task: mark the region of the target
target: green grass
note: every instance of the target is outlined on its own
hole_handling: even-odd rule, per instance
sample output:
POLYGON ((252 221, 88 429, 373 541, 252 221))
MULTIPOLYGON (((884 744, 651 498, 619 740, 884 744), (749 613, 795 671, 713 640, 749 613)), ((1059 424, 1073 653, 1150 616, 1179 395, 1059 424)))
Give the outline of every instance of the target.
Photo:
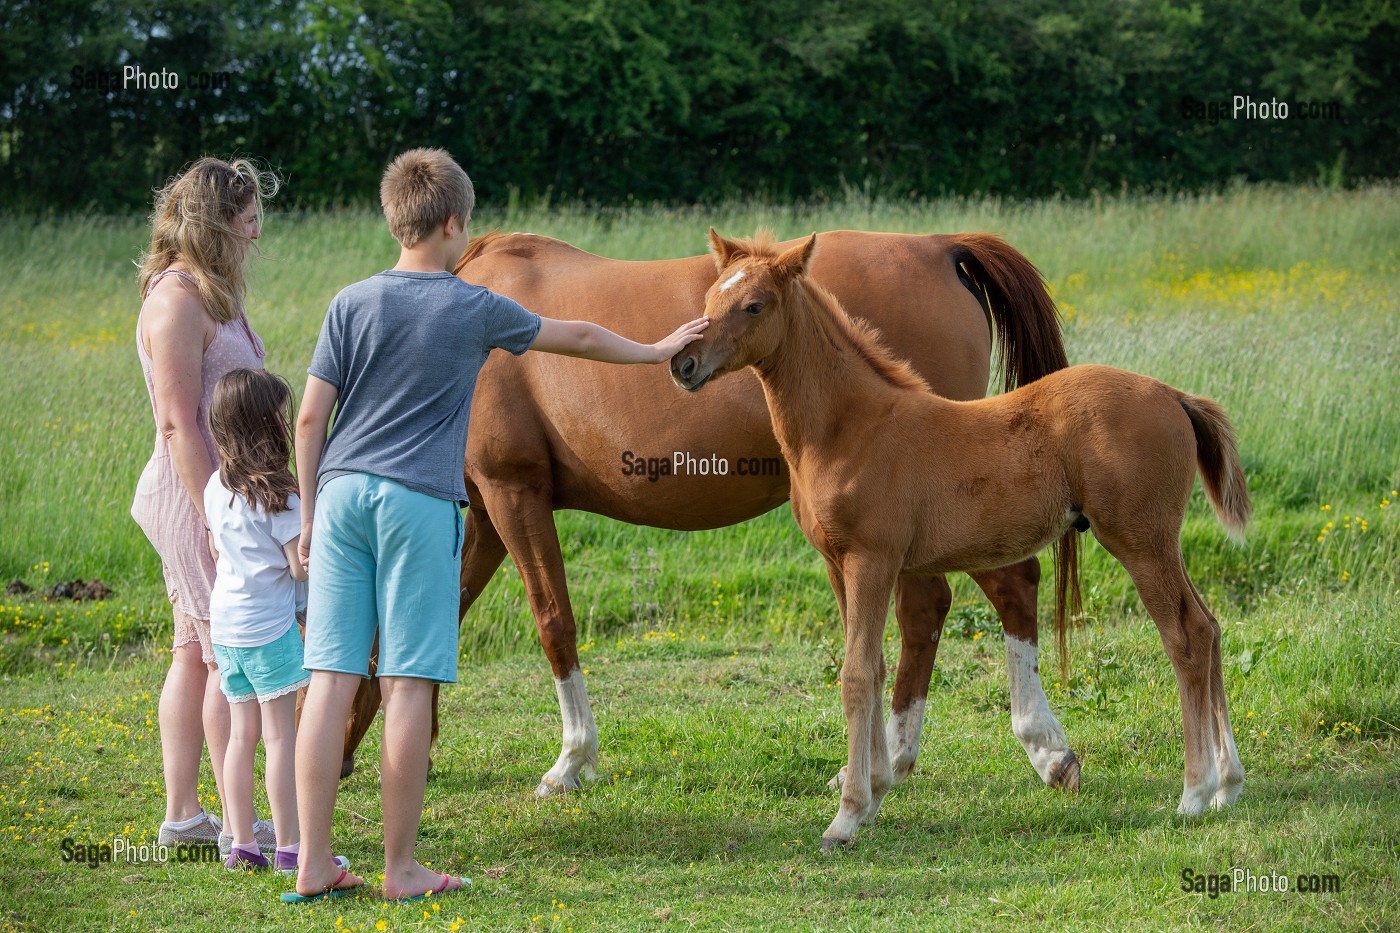
MULTIPOLYGON (((1090 628, 1080 634, 1081 665, 1074 684, 1046 686, 1085 767, 1083 791, 1073 797, 1042 787, 1010 732, 1001 640, 996 635, 945 640, 918 767, 849 851, 823 856, 818 841, 837 804, 825 783, 844 761, 844 720, 820 650, 792 641, 758 643, 684 630, 596 642, 583 653, 603 741, 600 778, 578 794, 539 802, 531 792, 556 750, 557 715, 547 669, 528 656, 464 668, 461 684, 447 691, 419 852, 436 867, 474 877, 475 893, 433 905, 385 908, 372 897, 302 912, 275 902, 283 880, 237 876, 206 866, 107 864, 91 869, 62 862, 61 839, 149 841, 161 814, 155 705, 163 664, 151 656, 110 671, 88 668, 9 681, 0 710, 0 829, 6 833, 0 867, 0 929, 98 928, 148 930, 205 928, 224 919, 263 928, 376 930, 446 930, 458 917, 469 930, 802 929, 1011 929, 1026 926, 1078 929, 1388 929, 1400 920, 1395 761, 1400 700, 1392 688, 1400 647, 1387 601, 1289 596, 1242 617, 1224 631, 1226 679, 1248 779, 1243 799, 1229 811, 1186 822, 1172 815, 1181 789, 1180 716, 1169 666, 1147 621, 1090 628), (1340 892, 1201 895, 1180 891, 1181 870, 1225 874, 1237 867, 1265 873, 1336 875, 1340 892), (1243 669, 1240 660, 1262 633, 1285 632, 1243 669)), ((381 865, 376 728, 338 802, 335 847, 373 877, 381 865)))
MULTIPOLYGON (((865 201, 693 210, 479 212, 475 229, 531 229, 622 259, 697 254, 709 224, 736 236, 764 224, 783 236, 834 228, 998 231, 1042 267, 1064 312, 1071 361, 1121 364, 1222 401, 1236 424, 1257 510, 1246 546, 1231 546, 1198 494, 1183 531, 1188 567, 1225 627, 1226 680, 1250 784, 1238 808, 1186 824, 1172 816, 1181 781, 1180 715, 1168 664, 1125 574, 1093 543, 1085 549, 1086 625, 1074 634, 1074 677, 1045 685, 1086 765, 1084 792, 1072 800, 1041 788, 1008 729, 1004 665, 995 623, 968 583, 958 582, 918 770, 852 852, 824 859, 813 850, 836 805, 823 786, 844 756, 844 724, 830 674, 841 636, 824 573, 784 508, 736 528, 686 534, 640 529, 573 512, 557 516, 603 744, 604 779, 569 799, 539 803, 529 793, 558 750, 558 711, 517 574, 506 566, 463 626, 463 684, 449 695, 422 846, 427 858, 478 877, 478 892, 443 908, 475 929, 632 929, 687 921, 704 928, 1238 927, 1383 929, 1397 924, 1397 622, 1400 618, 1400 405, 1400 200, 1391 186, 1348 192, 1246 187, 1211 196, 1024 203, 989 200, 897 204, 865 201), (1179 891, 1180 868, 1224 872, 1233 867, 1340 874, 1341 894, 1199 896, 1179 891)), ((0 830, 16 826, 0 851, 0 928, 107 927, 184 929, 230 915, 275 925, 289 916, 270 902, 275 884, 192 867, 76 868, 61 863, 57 840, 154 832, 162 806, 155 710, 169 625, 156 557, 126 511, 154 435, 132 342, 137 302, 132 264, 146 234, 139 218, 0 222, 0 582, 102 577, 117 592, 102 603, 54 603, 35 596, 0 598, 0 830)), ((269 348, 268 366, 300 383, 326 303, 340 287, 392 263, 396 252, 375 215, 343 213, 269 218, 248 309, 269 348)), ((346 782, 337 836, 357 865, 375 867, 377 790, 371 767, 346 782)), ((385 915, 389 928, 445 928, 403 908, 385 915)), ((347 905, 345 924, 373 930, 378 904, 347 905)), ((325 930, 336 918, 321 910, 294 923, 325 930)))

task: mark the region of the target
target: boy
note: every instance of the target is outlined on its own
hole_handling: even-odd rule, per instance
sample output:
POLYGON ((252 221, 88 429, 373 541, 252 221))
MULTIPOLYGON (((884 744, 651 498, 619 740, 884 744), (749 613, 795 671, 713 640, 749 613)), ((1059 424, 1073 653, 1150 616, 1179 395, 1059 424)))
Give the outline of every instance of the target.
POLYGON ((330 305, 311 364, 296 431, 297 463, 302 505, 301 556, 312 572, 304 662, 311 676, 297 741, 296 774, 303 843, 294 901, 336 897, 365 883, 333 863, 329 839, 347 716, 359 682, 367 673, 370 648, 377 628, 380 635, 379 669, 385 722, 381 780, 386 861, 383 894, 395 901, 459 890, 465 881, 428 870, 413 859, 425 794, 433 684, 456 681, 459 566, 463 532, 460 508, 467 505, 463 469, 469 415, 477 374, 494 346, 519 354, 532 349, 616 363, 664 363, 703 332, 706 320, 692 321, 655 345, 640 345, 590 323, 542 318, 499 295, 459 280, 448 271, 466 246, 474 193, 468 176, 444 150, 413 149, 391 162, 381 181, 381 202, 390 231, 402 247, 395 267, 343 290, 330 305), (335 425, 327 440, 327 423, 335 408, 335 425))

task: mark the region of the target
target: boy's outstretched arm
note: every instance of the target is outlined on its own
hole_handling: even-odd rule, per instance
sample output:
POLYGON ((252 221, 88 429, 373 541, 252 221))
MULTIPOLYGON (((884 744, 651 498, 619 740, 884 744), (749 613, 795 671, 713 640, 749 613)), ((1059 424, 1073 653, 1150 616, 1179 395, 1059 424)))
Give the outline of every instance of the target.
POLYGON ((309 374, 298 415, 295 433, 295 455, 301 506, 301 532, 298 542, 298 553, 302 569, 308 569, 319 465, 327 437, 329 421, 338 397, 338 387, 309 374))
POLYGON ((529 349, 617 364, 658 363, 667 361, 688 344, 699 339, 710 321, 700 317, 683 325, 670 335, 654 344, 638 344, 594 323, 579 321, 565 321, 542 318, 538 335, 529 349))

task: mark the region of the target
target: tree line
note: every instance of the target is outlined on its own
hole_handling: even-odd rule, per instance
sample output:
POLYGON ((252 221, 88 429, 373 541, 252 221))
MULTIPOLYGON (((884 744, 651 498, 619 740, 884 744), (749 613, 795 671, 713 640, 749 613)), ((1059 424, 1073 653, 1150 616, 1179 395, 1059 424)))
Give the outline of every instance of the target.
POLYGON ((1200 190, 1236 179, 1341 183, 1394 175, 1400 143, 1400 5, 1388 0, 1327 4, 1319 0, 860 0, 282 0, 139 0, 123 5, 57 0, 12 0, 0 8, 0 209, 133 211, 148 207, 151 190, 201 154, 251 154, 283 173, 290 202, 308 206, 374 202, 381 168, 396 152, 413 145, 445 146, 469 170, 484 201, 516 196, 586 203, 690 203, 738 197, 811 198, 855 188, 893 197, 991 193, 1009 197, 1082 196, 1098 190, 1200 190))

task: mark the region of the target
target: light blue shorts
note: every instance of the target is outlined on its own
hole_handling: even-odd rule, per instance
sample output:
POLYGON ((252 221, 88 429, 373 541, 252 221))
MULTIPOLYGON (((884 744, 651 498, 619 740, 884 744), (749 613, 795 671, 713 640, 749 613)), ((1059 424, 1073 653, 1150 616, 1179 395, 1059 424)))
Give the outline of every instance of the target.
POLYGON ((378 476, 353 472, 334 477, 324 483, 315 501, 311 547, 305 654, 305 668, 367 676, 373 639, 379 634, 378 676, 412 677, 443 683, 455 683, 457 674, 460 561, 464 530, 462 514, 456 502, 433 497, 378 476))
POLYGON ((219 671, 221 689, 229 702, 267 701, 296 691, 309 683, 309 676, 303 665, 303 642, 298 626, 293 623, 284 634, 270 644, 254 647, 233 647, 214 644, 213 651, 219 671))

